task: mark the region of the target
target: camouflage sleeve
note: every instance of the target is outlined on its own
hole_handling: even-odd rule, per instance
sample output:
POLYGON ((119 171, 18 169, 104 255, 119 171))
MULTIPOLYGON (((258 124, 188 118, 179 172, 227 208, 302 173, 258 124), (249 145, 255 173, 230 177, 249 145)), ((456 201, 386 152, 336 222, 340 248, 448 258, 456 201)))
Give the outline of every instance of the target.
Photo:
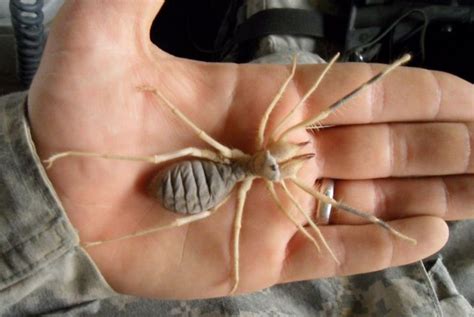
POLYGON ((83 307, 91 312, 98 307, 98 299, 112 295, 111 291, 89 258, 78 246, 78 237, 67 218, 36 154, 25 115, 25 93, 18 93, 0 97, 0 253, 0 316, 20 316, 45 314, 73 307, 83 307))

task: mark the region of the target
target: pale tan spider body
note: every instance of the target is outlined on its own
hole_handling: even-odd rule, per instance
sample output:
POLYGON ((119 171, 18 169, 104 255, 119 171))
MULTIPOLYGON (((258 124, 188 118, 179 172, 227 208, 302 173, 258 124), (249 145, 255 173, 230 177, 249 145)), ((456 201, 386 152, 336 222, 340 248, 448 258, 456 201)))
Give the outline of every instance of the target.
POLYGON ((184 215, 190 215, 213 209, 226 198, 238 183, 249 177, 260 178, 274 182, 278 182, 284 179, 294 177, 306 159, 313 157, 312 153, 295 157, 299 149, 308 143, 294 144, 280 141, 271 145, 266 149, 259 151, 253 155, 242 154, 237 158, 227 159, 222 162, 203 159, 189 159, 178 162, 162 170, 154 177, 149 186, 149 193, 158 200, 165 209, 184 215))
POLYGON ((348 100, 385 76, 394 69, 410 59, 410 55, 406 55, 333 104, 317 115, 283 130, 284 122, 305 102, 318 86, 324 76, 337 59, 337 54, 328 64, 317 80, 294 108, 289 112, 272 133, 264 147, 264 135, 269 117, 296 72, 296 55, 294 59, 290 74, 268 107, 260 123, 256 142, 257 152, 251 156, 237 149, 228 148, 211 137, 198 127, 154 87, 146 86, 140 87, 141 91, 153 93, 157 97, 201 139, 211 146, 214 150, 202 149, 191 147, 173 152, 151 156, 132 156, 72 151, 57 154, 44 161, 49 169, 55 160, 69 156, 92 157, 120 160, 142 161, 158 164, 178 159, 186 158, 159 172, 150 183, 149 191, 166 209, 183 215, 168 225, 149 228, 116 238, 81 244, 88 247, 150 234, 161 230, 173 228, 206 218, 218 210, 230 195, 238 183, 237 202, 233 228, 233 285, 229 293, 235 293, 239 284, 239 249, 240 231, 246 196, 256 178, 263 179, 276 205, 313 244, 317 250, 321 251, 318 242, 296 218, 291 211, 284 207, 276 193, 274 184, 279 184, 295 208, 304 218, 319 240, 337 263, 337 258, 327 243, 315 223, 288 189, 286 182, 292 183, 321 202, 364 218, 381 226, 397 237, 416 243, 416 241, 400 233, 386 223, 372 215, 355 209, 324 195, 301 181, 296 175, 305 162, 315 155, 311 153, 299 153, 308 142, 295 144, 285 140, 288 133, 298 129, 312 129, 348 100))

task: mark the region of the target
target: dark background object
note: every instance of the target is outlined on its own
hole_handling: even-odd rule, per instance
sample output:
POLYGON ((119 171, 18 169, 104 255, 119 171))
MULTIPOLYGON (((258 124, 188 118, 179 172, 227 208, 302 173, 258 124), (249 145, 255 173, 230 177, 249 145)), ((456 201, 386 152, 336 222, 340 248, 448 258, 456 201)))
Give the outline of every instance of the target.
POLYGON ((10 0, 10 6, 11 19, 16 42, 17 54, 18 75, 21 85, 25 88, 29 87, 38 67, 43 52, 45 41, 44 27, 43 23, 44 17, 43 10, 43 0, 36 0, 28 2, 24 2, 20 0, 10 0))
POLYGON ((380 0, 364 1, 359 0, 352 3, 350 7, 345 47, 346 60, 359 60, 387 63, 406 52, 411 52, 415 59, 409 65, 451 72, 471 82, 474 82, 474 1, 441 0, 395 1, 380 0), (380 34, 385 34, 381 39, 380 34))
MULTIPOLYGON (((349 1, 321 1, 321 10, 325 19, 325 41, 337 50, 345 53, 346 60, 357 61, 360 57, 354 54, 355 49, 374 40, 405 14, 412 10, 419 10, 424 13, 411 13, 399 21, 383 38, 361 51, 362 61, 387 63, 406 52, 412 53, 416 59, 409 65, 445 71, 455 74, 474 83, 474 0, 435 0, 401 1, 381 0, 349 1), (423 44, 424 52, 420 49, 423 44)), ((151 34, 152 41, 164 50, 176 56, 205 61, 219 61, 223 53, 228 48, 224 39, 231 40, 235 33, 238 9, 243 0, 167 0, 153 24, 151 34)), ((327 58, 326 51, 318 53, 327 58)))
POLYGON ((227 11, 231 5, 235 5, 237 1, 233 0, 167 0, 164 4, 161 10, 152 25, 150 34, 152 42, 156 44, 162 49, 176 56, 205 61, 217 61, 215 42, 227 11))

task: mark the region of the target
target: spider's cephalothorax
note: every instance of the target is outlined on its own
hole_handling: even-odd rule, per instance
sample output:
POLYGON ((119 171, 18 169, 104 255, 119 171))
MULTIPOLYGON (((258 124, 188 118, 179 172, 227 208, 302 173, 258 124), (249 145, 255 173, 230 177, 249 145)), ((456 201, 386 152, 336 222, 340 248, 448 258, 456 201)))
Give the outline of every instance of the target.
POLYGON ((301 155, 297 155, 297 152, 310 142, 305 142, 296 144, 283 141, 279 141, 271 144, 265 149, 259 151, 249 159, 248 169, 254 176, 263 178, 269 181, 278 182, 284 179, 294 177, 305 161, 315 156, 311 153, 301 155))

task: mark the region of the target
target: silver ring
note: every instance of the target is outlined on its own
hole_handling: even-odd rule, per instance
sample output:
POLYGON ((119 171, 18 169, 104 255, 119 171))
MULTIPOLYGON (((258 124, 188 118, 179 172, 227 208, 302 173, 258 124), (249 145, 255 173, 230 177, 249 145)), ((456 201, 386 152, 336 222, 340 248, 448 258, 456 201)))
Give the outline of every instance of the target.
MULTIPOLYGON (((319 201, 317 209, 316 218, 316 223, 319 224, 325 225, 329 223, 332 209, 332 205, 331 204, 327 204, 321 201, 319 201)), ((322 182, 320 190, 321 194, 322 193, 328 197, 333 198, 334 196, 334 190, 335 184, 334 180, 330 179, 323 179, 322 182)))

